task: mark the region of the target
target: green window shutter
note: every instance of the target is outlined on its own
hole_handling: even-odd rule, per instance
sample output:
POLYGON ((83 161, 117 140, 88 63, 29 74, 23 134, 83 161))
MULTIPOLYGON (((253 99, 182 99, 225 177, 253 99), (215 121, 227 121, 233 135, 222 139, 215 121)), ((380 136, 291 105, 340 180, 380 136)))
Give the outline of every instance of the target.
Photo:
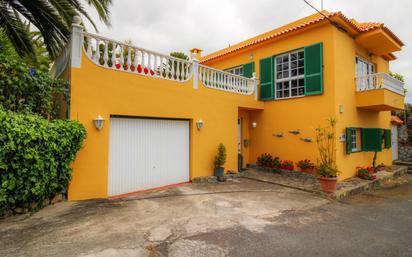
POLYGON ((352 154, 352 128, 346 128, 346 154, 348 154, 348 156, 351 152, 352 154))
POLYGON ((323 93, 323 44, 318 42, 317 44, 311 45, 304 48, 304 73, 305 91, 305 95, 315 95, 323 93))
POLYGON ((243 75, 244 77, 251 78, 253 77, 253 73, 255 72, 254 62, 249 62, 251 63, 244 64, 242 65, 243 75))
POLYGON ((378 152, 382 151, 382 129, 378 128, 362 128, 362 151, 373 152, 378 152))
POLYGON ((273 57, 268 57, 270 58, 261 59, 260 62, 260 100, 273 100, 274 98, 274 88, 273 84, 274 80, 274 74, 273 57))
POLYGON ((385 148, 387 149, 391 148, 391 131, 390 129, 386 129, 384 130, 385 134, 385 140, 384 138, 385 148))

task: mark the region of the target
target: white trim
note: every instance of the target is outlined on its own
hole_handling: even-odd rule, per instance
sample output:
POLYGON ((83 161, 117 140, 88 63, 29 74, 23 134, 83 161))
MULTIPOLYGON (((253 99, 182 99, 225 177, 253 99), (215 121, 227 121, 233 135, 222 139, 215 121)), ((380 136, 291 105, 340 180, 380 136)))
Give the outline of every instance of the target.
MULTIPOLYGON (((303 97, 305 93, 304 76, 304 49, 299 49, 290 52, 284 53, 274 57, 274 88, 275 100, 287 99, 299 97, 303 97), (292 76, 292 60, 291 56, 294 54, 298 55, 297 56, 296 63, 296 67, 293 68, 293 70, 296 70, 296 75, 292 76), (296 89, 298 95, 292 95, 292 81, 296 81, 297 85, 296 89), (278 83, 283 83, 288 82, 287 89, 278 90, 278 83), (286 63, 288 67, 286 70, 278 70, 278 65, 284 66, 286 63), (286 96, 278 97, 278 92, 284 94, 285 91, 288 91, 289 96, 285 97, 286 96), (277 60, 282 59, 287 56, 289 61, 283 63, 283 59, 279 64, 277 60), (283 78, 283 72, 288 71, 288 76, 283 78), (282 78, 278 79, 278 72, 282 73, 282 78), (303 68, 303 74, 299 74, 299 69, 303 68), (299 53, 303 53, 303 58, 299 58, 299 53), (299 61, 303 61, 303 66, 299 66, 299 61), (303 79, 303 86, 299 86, 299 84, 303 79), (299 89, 303 89, 303 93, 299 93, 299 89)), ((282 87, 283 88, 283 84, 282 87)))
POLYGON ((243 65, 239 65, 241 66, 238 66, 223 70, 225 71, 235 75, 243 76, 243 65), (236 72, 236 71, 241 71, 237 73, 236 72))

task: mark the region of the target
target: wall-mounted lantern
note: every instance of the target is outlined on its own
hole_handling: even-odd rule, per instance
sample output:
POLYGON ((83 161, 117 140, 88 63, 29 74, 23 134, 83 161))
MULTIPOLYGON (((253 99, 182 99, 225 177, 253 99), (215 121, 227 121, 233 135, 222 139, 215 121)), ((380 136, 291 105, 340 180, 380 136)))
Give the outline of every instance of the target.
POLYGON ((196 123, 197 129, 200 130, 203 126, 203 122, 200 118, 196 123))
POLYGON ((257 126, 257 122, 255 121, 253 121, 251 125, 252 125, 252 128, 256 128, 257 126))
POLYGON ((104 122, 105 121, 103 117, 99 115, 94 119, 93 120, 94 126, 95 126, 97 130, 101 130, 103 128, 104 122))

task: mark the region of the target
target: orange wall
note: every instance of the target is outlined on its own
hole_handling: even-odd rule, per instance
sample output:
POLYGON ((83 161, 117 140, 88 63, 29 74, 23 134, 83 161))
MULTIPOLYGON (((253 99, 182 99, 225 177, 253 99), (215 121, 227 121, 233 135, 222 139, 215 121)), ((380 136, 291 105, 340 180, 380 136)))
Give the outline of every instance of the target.
POLYGON ((263 109, 263 103, 255 100, 254 95, 246 96, 207 88, 199 81, 199 87, 196 91, 193 87, 193 80, 186 82, 178 82, 132 74, 100 67, 91 62, 83 53, 81 68, 72 68, 71 75, 71 119, 79 120, 86 127, 88 134, 83 148, 79 153, 73 166, 74 170, 73 177, 69 190, 69 200, 107 197, 108 179, 108 161, 110 120, 110 115, 124 115, 131 116, 187 119, 191 121, 190 178, 213 175, 213 160, 219 143, 223 143, 227 149, 227 162, 225 166, 226 170, 237 170, 237 120, 239 107, 263 109), (101 131, 97 131, 91 121, 99 114, 106 120, 104 127, 101 131), (204 124, 202 130, 197 130, 195 123, 199 118, 203 120, 204 124))
POLYGON ((264 102, 264 111, 257 112, 253 111, 249 113, 250 121, 257 121, 257 128, 250 130, 250 142, 251 140, 249 163, 255 163, 258 156, 263 153, 270 153, 283 159, 289 159, 295 161, 308 158, 316 161, 318 157, 315 139, 315 127, 326 124, 327 119, 335 114, 334 105, 334 93, 335 89, 334 66, 333 28, 324 24, 313 29, 263 45, 251 50, 241 52, 224 59, 206 64, 222 69, 236 66, 253 61, 255 62, 255 70, 258 77, 259 75, 259 60, 271 56, 301 48, 316 43, 323 42, 324 82, 324 94, 322 95, 277 100, 264 102), (300 129, 301 134, 297 135, 293 135, 288 131, 300 129), (302 138, 312 138, 314 142, 304 142, 302 138), (283 133, 284 137, 280 138, 273 135, 277 133, 283 133))
MULTIPOLYGON (((355 44, 354 40, 349 37, 344 33, 334 29, 336 63, 335 68, 336 79, 335 110, 338 119, 337 130, 338 133, 344 133, 346 127, 385 128, 390 129, 390 112, 386 111, 364 110, 356 107, 356 86, 355 81, 356 69, 355 56, 357 55, 375 64, 378 72, 389 72, 389 62, 378 56, 369 56, 365 50, 355 44), (344 105, 344 111, 341 115, 339 111, 339 105, 344 105)), ((337 162, 339 169, 342 171, 341 180, 356 175, 356 166, 371 165, 374 153, 370 152, 359 152, 346 155, 345 142, 339 142, 337 152, 337 162)), ((377 163, 391 164, 392 160, 391 149, 384 149, 378 156, 377 163)))
MULTIPOLYGON (((258 112, 250 112, 249 119, 258 122, 257 128, 250 131, 251 146, 249 150, 249 162, 254 164, 259 155, 266 152, 284 159, 289 159, 296 162, 302 159, 311 159, 316 162, 318 158, 318 154, 315 142, 304 142, 302 138, 311 138, 315 141, 315 128, 319 126, 326 126, 328 117, 336 117, 338 121, 336 133, 337 138, 343 133, 346 127, 366 127, 389 128, 390 112, 365 110, 357 108, 355 94, 356 90, 355 81, 355 56, 359 55, 369 60, 377 65, 377 72, 389 72, 389 62, 378 55, 369 57, 364 49, 356 44, 352 38, 329 24, 324 23, 314 28, 249 49, 233 53, 223 58, 204 63, 220 69, 231 68, 254 60, 256 73, 259 77, 259 60, 271 56, 294 50, 319 42, 323 42, 324 84, 324 95, 266 101, 264 105, 264 111, 258 112), (292 135, 289 131, 300 129, 300 135, 292 135), (340 114, 339 105, 344 105, 344 113, 340 114), (275 133, 283 133, 284 137, 274 137, 275 133)), ((341 142, 337 139, 337 165, 341 173, 340 180, 354 176, 356 165, 371 165, 373 153, 355 153, 348 156, 345 151, 345 142, 341 142)), ((391 164, 391 149, 378 153, 378 163, 391 164)))

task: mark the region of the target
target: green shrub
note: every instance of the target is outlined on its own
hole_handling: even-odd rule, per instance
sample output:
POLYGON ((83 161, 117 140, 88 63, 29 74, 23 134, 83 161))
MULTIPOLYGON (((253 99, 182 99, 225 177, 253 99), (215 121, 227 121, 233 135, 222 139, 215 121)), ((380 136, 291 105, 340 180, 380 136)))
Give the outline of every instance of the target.
POLYGON ((273 157, 271 154, 267 153, 263 153, 265 154, 261 154, 257 159, 257 163, 256 164, 261 167, 266 168, 277 170, 280 169, 281 163, 280 158, 278 157, 273 157))
POLYGON ((214 167, 216 168, 221 167, 225 164, 227 155, 226 153, 226 149, 224 145, 223 144, 219 144, 218 149, 218 151, 215 157, 214 163, 214 167))
POLYGON ((0 215, 10 211, 14 212, 17 208, 25 210, 31 209, 34 206, 40 207, 45 200, 50 200, 58 194, 66 191, 71 178, 71 174, 72 170, 70 166, 74 160, 77 152, 81 147, 86 134, 85 127, 76 121, 55 120, 51 122, 37 115, 31 114, 20 114, 0 109, 0 215))
POLYGON ((58 105, 59 103, 55 101, 57 95, 62 95, 64 100, 68 100, 69 86, 68 82, 60 79, 52 79, 47 71, 43 71, 38 69, 32 68, 22 61, 11 56, 6 55, 6 53, 0 51, 0 106, 2 106, 6 109, 16 112, 30 112, 37 113, 46 118, 52 118, 57 116, 59 106, 58 105))

